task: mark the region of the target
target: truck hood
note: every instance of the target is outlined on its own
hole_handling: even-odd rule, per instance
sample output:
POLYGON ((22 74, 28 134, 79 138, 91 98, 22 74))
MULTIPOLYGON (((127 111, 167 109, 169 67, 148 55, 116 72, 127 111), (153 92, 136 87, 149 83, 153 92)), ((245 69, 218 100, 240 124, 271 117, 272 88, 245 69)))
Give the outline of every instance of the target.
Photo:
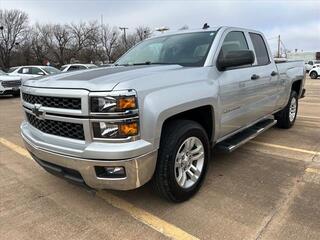
POLYGON ((144 65, 142 66, 125 66, 109 67, 87 70, 64 73, 43 77, 35 78, 28 80, 23 83, 24 86, 44 88, 52 88, 75 89, 85 89, 91 91, 110 91, 114 89, 119 83, 131 81, 135 79, 143 78, 148 76, 148 78, 154 74, 182 69, 185 68, 179 65, 144 65))
POLYGON ((18 76, 3 75, 0 75, 0 81, 13 81, 20 80, 22 79, 18 76))

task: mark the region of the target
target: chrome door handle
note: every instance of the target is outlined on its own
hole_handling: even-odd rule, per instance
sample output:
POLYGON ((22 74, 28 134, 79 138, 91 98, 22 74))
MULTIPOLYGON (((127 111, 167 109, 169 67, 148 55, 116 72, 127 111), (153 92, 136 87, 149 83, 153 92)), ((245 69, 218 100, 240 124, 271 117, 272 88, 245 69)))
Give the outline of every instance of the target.
POLYGON ((271 76, 275 76, 279 74, 275 71, 272 71, 271 74, 271 76))

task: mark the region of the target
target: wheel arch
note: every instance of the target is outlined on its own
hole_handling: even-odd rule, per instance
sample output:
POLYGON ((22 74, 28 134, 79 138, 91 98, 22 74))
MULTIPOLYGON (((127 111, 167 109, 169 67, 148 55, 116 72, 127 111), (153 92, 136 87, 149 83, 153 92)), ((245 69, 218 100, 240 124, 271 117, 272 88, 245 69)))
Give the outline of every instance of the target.
POLYGON ((160 139, 163 132, 163 130, 167 125, 168 123, 172 121, 181 119, 182 120, 190 120, 194 121, 198 123, 203 127, 207 134, 208 138, 211 144, 213 142, 215 130, 215 114, 214 107, 210 105, 204 105, 202 106, 201 106, 186 110, 172 115, 166 118, 163 122, 161 128, 160 139))

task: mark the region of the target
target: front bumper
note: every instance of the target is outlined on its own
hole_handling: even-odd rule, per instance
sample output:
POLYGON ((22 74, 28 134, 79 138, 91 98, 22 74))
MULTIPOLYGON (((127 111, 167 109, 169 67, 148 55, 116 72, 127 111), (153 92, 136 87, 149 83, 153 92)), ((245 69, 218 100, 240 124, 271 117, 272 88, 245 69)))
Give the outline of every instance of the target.
MULTIPOLYGON (((80 174, 84 183, 90 187, 96 189, 104 189, 127 190, 138 188, 147 182, 152 178, 156 165, 157 151, 153 151, 133 158, 120 160, 104 160, 88 159, 70 156, 40 148, 35 145, 22 133, 22 137, 26 147, 38 164, 47 169, 49 163, 52 170, 56 169, 62 173, 62 169, 76 170, 80 174), (98 178, 94 166, 113 167, 111 166, 124 167, 127 175, 123 178, 98 178)), ((65 174, 59 174, 71 180, 72 180, 72 176, 65 174)), ((81 178, 77 180, 81 182, 81 178)))

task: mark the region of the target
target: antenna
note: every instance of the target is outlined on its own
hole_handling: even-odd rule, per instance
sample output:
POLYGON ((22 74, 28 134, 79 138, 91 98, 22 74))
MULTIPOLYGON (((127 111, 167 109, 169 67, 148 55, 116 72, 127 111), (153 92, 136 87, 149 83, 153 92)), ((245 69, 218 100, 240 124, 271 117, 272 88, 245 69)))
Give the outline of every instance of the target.
POLYGON ((207 29, 211 27, 206 23, 205 23, 202 28, 203 29, 207 29))

